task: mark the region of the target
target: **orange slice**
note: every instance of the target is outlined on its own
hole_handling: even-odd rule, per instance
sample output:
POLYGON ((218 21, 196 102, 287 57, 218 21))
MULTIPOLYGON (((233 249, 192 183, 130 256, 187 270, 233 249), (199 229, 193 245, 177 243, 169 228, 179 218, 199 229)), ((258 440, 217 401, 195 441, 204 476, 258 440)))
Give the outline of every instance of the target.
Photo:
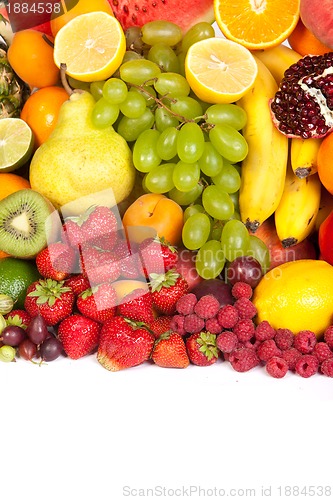
POLYGON ((62 27, 58 32, 54 41, 54 60, 56 65, 60 68, 62 64, 66 64, 66 74, 80 81, 89 82, 106 79, 110 77, 120 65, 126 50, 126 44, 124 32, 118 20, 110 14, 101 11, 82 14, 74 18, 62 27))
POLYGON ((214 7, 216 22, 222 33, 229 39, 235 41, 252 50, 270 48, 279 44, 286 40, 295 27, 299 18, 300 0, 214 0, 214 7))
POLYGON ((210 38, 194 43, 188 50, 185 61, 185 69, 186 77, 191 88, 196 95, 202 100, 209 103, 231 103, 236 101, 246 94, 253 86, 258 70, 256 62, 253 56, 249 50, 236 42, 222 38, 210 38))

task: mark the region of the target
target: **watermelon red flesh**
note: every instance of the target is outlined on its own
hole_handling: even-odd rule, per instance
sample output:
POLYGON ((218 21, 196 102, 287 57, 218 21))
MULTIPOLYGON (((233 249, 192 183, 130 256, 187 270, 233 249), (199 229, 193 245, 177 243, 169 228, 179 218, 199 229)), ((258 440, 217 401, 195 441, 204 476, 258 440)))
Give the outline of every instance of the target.
POLYGON ((142 26, 146 23, 155 20, 164 20, 171 21, 177 24, 186 32, 190 27, 199 22, 206 21, 210 23, 214 22, 214 17, 213 0, 108 0, 116 17, 119 21, 125 30, 131 26, 142 26))

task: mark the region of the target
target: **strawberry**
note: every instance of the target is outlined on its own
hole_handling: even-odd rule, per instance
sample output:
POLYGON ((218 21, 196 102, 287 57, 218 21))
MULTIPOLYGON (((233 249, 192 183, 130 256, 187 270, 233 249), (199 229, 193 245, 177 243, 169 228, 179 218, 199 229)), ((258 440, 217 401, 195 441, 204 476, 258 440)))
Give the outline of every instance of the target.
POLYGON ((188 292, 188 282, 174 269, 170 269, 164 274, 157 274, 153 273, 149 275, 151 279, 150 284, 153 299, 153 303, 160 313, 169 315, 174 313, 176 310, 176 304, 179 298, 188 292))
POLYGON ((80 258, 81 257, 82 272, 89 280, 91 285, 96 285, 105 282, 112 282, 119 278, 120 274, 120 265, 118 260, 115 256, 113 252, 105 250, 86 244, 82 246, 80 258))
POLYGON ((142 241, 139 246, 139 250, 144 272, 147 277, 153 273, 164 273, 171 268, 175 268, 178 260, 178 254, 176 248, 172 246, 163 238, 156 237, 154 238, 148 238, 142 241))
POLYGON ((113 250, 119 261, 120 269, 120 273, 123 278, 132 279, 138 279, 144 276, 140 259, 138 253, 138 246, 135 242, 130 244, 126 239, 119 239, 116 245, 113 250))
POLYGON ((171 330, 171 322, 173 318, 173 316, 163 315, 156 317, 153 322, 149 325, 149 329, 151 330, 155 337, 156 338, 160 337, 160 335, 171 330))
POLYGON ((14 309, 8 313, 5 317, 6 322, 7 326, 11 325, 14 326, 18 326, 24 329, 25 330, 29 324, 31 320, 31 317, 29 313, 22 309, 14 309))
POLYGON ((155 342, 151 357, 155 364, 161 367, 170 368, 186 368, 190 363, 187 353, 185 343, 181 335, 175 332, 165 332, 155 342))
POLYGON ((75 296, 77 296, 87 289, 90 288, 90 283, 87 277, 85 276, 81 273, 77 274, 74 274, 65 280, 65 284, 66 286, 71 288, 75 296))
POLYGON ((63 225, 63 231, 61 236, 62 242, 74 248, 79 248, 83 241, 83 236, 80 225, 78 221, 78 217, 67 217, 63 225))
POLYGON ((52 243, 38 253, 36 257, 36 265, 39 272, 42 277, 52 279, 57 281, 61 281, 67 278, 75 270, 76 257, 77 255, 74 248, 61 242, 55 242, 57 243, 52 243))
POLYGON ((154 319, 153 307, 153 303, 151 293, 139 288, 140 289, 135 289, 124 297, 121 302, 118 306, 118 314, 119 314, 133 321, 142 322, 150 325, 154 319))
POLYGON ((109 208, 105 206, 93 206, 88 209, 85 214, 85 219, 81 227, 81 231, 83 236, 83 241, 90 244, 106 250, 111 250, 116 244, 118 237, 118 221, 113 211, 109 208))
POLYGON ((117 371, 142 364, 144 361, 148 360, 151 354, 154 343, 154 336, 145 328, 127 320, 121 316, 116 316, 102 325, 101 336, 97 353, 97 359, 103 367, 111 371, 117 371))
POLYGON ((186 347, 189 358, 192 363, 199 366, 208 366, 213 364, 217 361, 218 357, 218 350, 216 344, 216 335, 208 332, 202 331, 202 332, 191 334, 186 340, 186 347))
POLYGON ((65 352, 71 359, 78 359, 91 353, 97 348, 100 336, 101 325, 97 322, 90 318, 88 318, 79 314, 73 314, 61 321, 58 328, 58 337, 62 344, 65 352))
POLYGON ((94 320, 100 323, 103 323, 114 316, 116 312, 116 305, 117 297, 115 289, 109 283, 102 283, 102 284, 86 290, 79 295, 76 303, 77 307, 81 314, 94 320))
POLYGON ((27 293, 24 304, 24 307, 31 317, 34 317, 40 314, 49 326, 55 325, 71 314, 73 307, 75 297, 70 287, 66 287, 63 281, 56 281, 51 279, 39 280, 34 282, 28 286, 27 293))

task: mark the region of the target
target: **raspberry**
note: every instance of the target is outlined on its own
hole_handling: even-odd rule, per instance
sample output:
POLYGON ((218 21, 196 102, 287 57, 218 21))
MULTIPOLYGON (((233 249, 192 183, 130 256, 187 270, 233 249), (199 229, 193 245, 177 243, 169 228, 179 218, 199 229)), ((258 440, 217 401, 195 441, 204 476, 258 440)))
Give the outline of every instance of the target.
POLYGON ((264 341, 263 341, 257 350, 257 354, 260 360, 266 362, 271 358, 274 356, 281 356, 281 351, 276 345, 275 341, 273 339, 269 339, 264 341))
POLYGON ((254 305, 248 298, 243 297, 238 299, 234 302, 234 306, 237 310, 240 318, 243 319, 252 319, 257 313, 257 311, 254 305))
POLYGON ((331 326, 327 328, 324 334, 324 339, 329 347, 332 349, 333 349, 333 325, 331 325, 331 326))
POLYGON ((234 369, 238 372, 245 372, 250 370, 255 367, 259 365, 259 359, 256 354, 255 350, 248 348, 241 348, 233 351, 229 356, 229 361, 234 369))
POLYGON ((227 304, 229 305, 222 306, 219 310, 217 314, 217 319, 220 324, 223 328, 233 328, 239 319, 239 315, 237 309, 232 305, 227 304))
POLYGON ((330 359, 327 359, 321 363, 320 369, 323 374, 329 377, 333 377, 333 358, 328 358, 330 359))
POLYGON ((170 328, 175 332, 179 333, 180 335, 184 335, 187 333, 184 327, 185 318, 186 317, 180 314, 175 314, 172 318, 170 324, 170 328))
POLYGON ((220 307, 220 303, 219 302, 213 295, 209 294, 209 295, 202 296, 198 301, 194 307, 194 311, 197 315, 203 319, 207 319, 212 318, 218 313, 220 307))
POLYGON ((290 348, 282 351, 282 357, 287 363, 289 367, 289 370, 294 371, 297 362, 302 356, 302 355, 296 348, 292 347, 290 348))
POLYGON ((255 336, 257 340, 262 341, 275 338, 274 337, 276 332, 274 328, 272 327, 268 321, 264 320, 257 325, 255 332, 255 336))
POLYGON ((333 353, 330 349, 326 342, 318 342, 314 347, 312 354, 315 355, 320 363, 326 360, 326 359, 333 358, 333 353))
POLYGON ((274 356, 268 360, 266 364, 266 370, 268 374, 275 378, 283 378, 286 374, 288 371, 289 367, 287 362, 282 358, 278 356, 274 356))
POLYGON ((234 325, 233 331, 237 336, 239 341, 244 342, 248 341, 254 336, 255 332, 255 326, 251 319, 240 319, 235 326, 234 325))
POLYGON ((245 347, 254 349, 256 351, 261 344, 262 342, 255 339, 255 337, 251 337, 253 338, 243 343, 239 342, 239 345, 243 345, 245 347))
POLYGON ((198 316, 194 313, 193 313, 186 316, 184 316, 184 328, 185 332, 190 333, 197 333, 201 332, 204 328, 205 327, 205 323, 203 319, 198 316))
POLYGON ((315 355, 308 354, 303 354, 296 363, 295 368, 295 372, 304 378, 308 378, 312 376, 317 373, 319 365, 319 362, 315 355))
POLYGON ((205 329, 211 333, 216 334, 217 334, 221 333, 222 329, 222 327, 218 321, 216 317, 208 319, 207 319, 205 323, 205 329))
POLYGON ((288 349, 293 346, 295 336, 291 330, 282 328, 280 328, 276 330, 276 334, 274 339, 276 343, 276 344, 281 350, 285 350, 288 349))
POLYGON ((315 334, 312 331, 308 330, 303 330, 299 332, 298 332, 294 339, 294 347, 299 350, 302 354, 311 354, 317 341, 315 334))
POLYGON ((183 295, 183 296, 179 298, 176 304, 176 311, 180 314, 187 315, 193 313, 195 304, 197 303, 197 299, 194 293, 188 293, 183 295))
POLYGON ((231 292, 234 298, 237 299, 242 298, 246 298, 250 299, 252 296, 253 292, 252 287, 247 283, 243 282, 239 281, 241 282, 236 282, 232 287, 231 292))
POLYGON ((224 353, 230 353, 235 349, 238 344, 238 340, 237 335, 230 331, 225 331, 221 333, 217 336, 217 338, 216 342, 218 349, 219 349, 224 353))

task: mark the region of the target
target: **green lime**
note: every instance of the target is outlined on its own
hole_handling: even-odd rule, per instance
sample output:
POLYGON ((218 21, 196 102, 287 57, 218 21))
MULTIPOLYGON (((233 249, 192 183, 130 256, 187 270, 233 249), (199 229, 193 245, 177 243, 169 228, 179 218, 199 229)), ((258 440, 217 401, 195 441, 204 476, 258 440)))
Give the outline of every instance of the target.
POLYGON ((34 138, 32 130, 26 122, 19 118, 4 118, 0 120, 0 172, 9 172, 17 169, 29 160, 32 155, 33 150, 34 138))
POLYGON ((16 309, 20 309, 24 308, 24 303, 27 287, 33 282, 39 279, 40 277, 34 261, 19 259, 11 257, 6 257, 0 260, 0 293, 1 293, 11 296, 15 302, 14 307, 16 309))

